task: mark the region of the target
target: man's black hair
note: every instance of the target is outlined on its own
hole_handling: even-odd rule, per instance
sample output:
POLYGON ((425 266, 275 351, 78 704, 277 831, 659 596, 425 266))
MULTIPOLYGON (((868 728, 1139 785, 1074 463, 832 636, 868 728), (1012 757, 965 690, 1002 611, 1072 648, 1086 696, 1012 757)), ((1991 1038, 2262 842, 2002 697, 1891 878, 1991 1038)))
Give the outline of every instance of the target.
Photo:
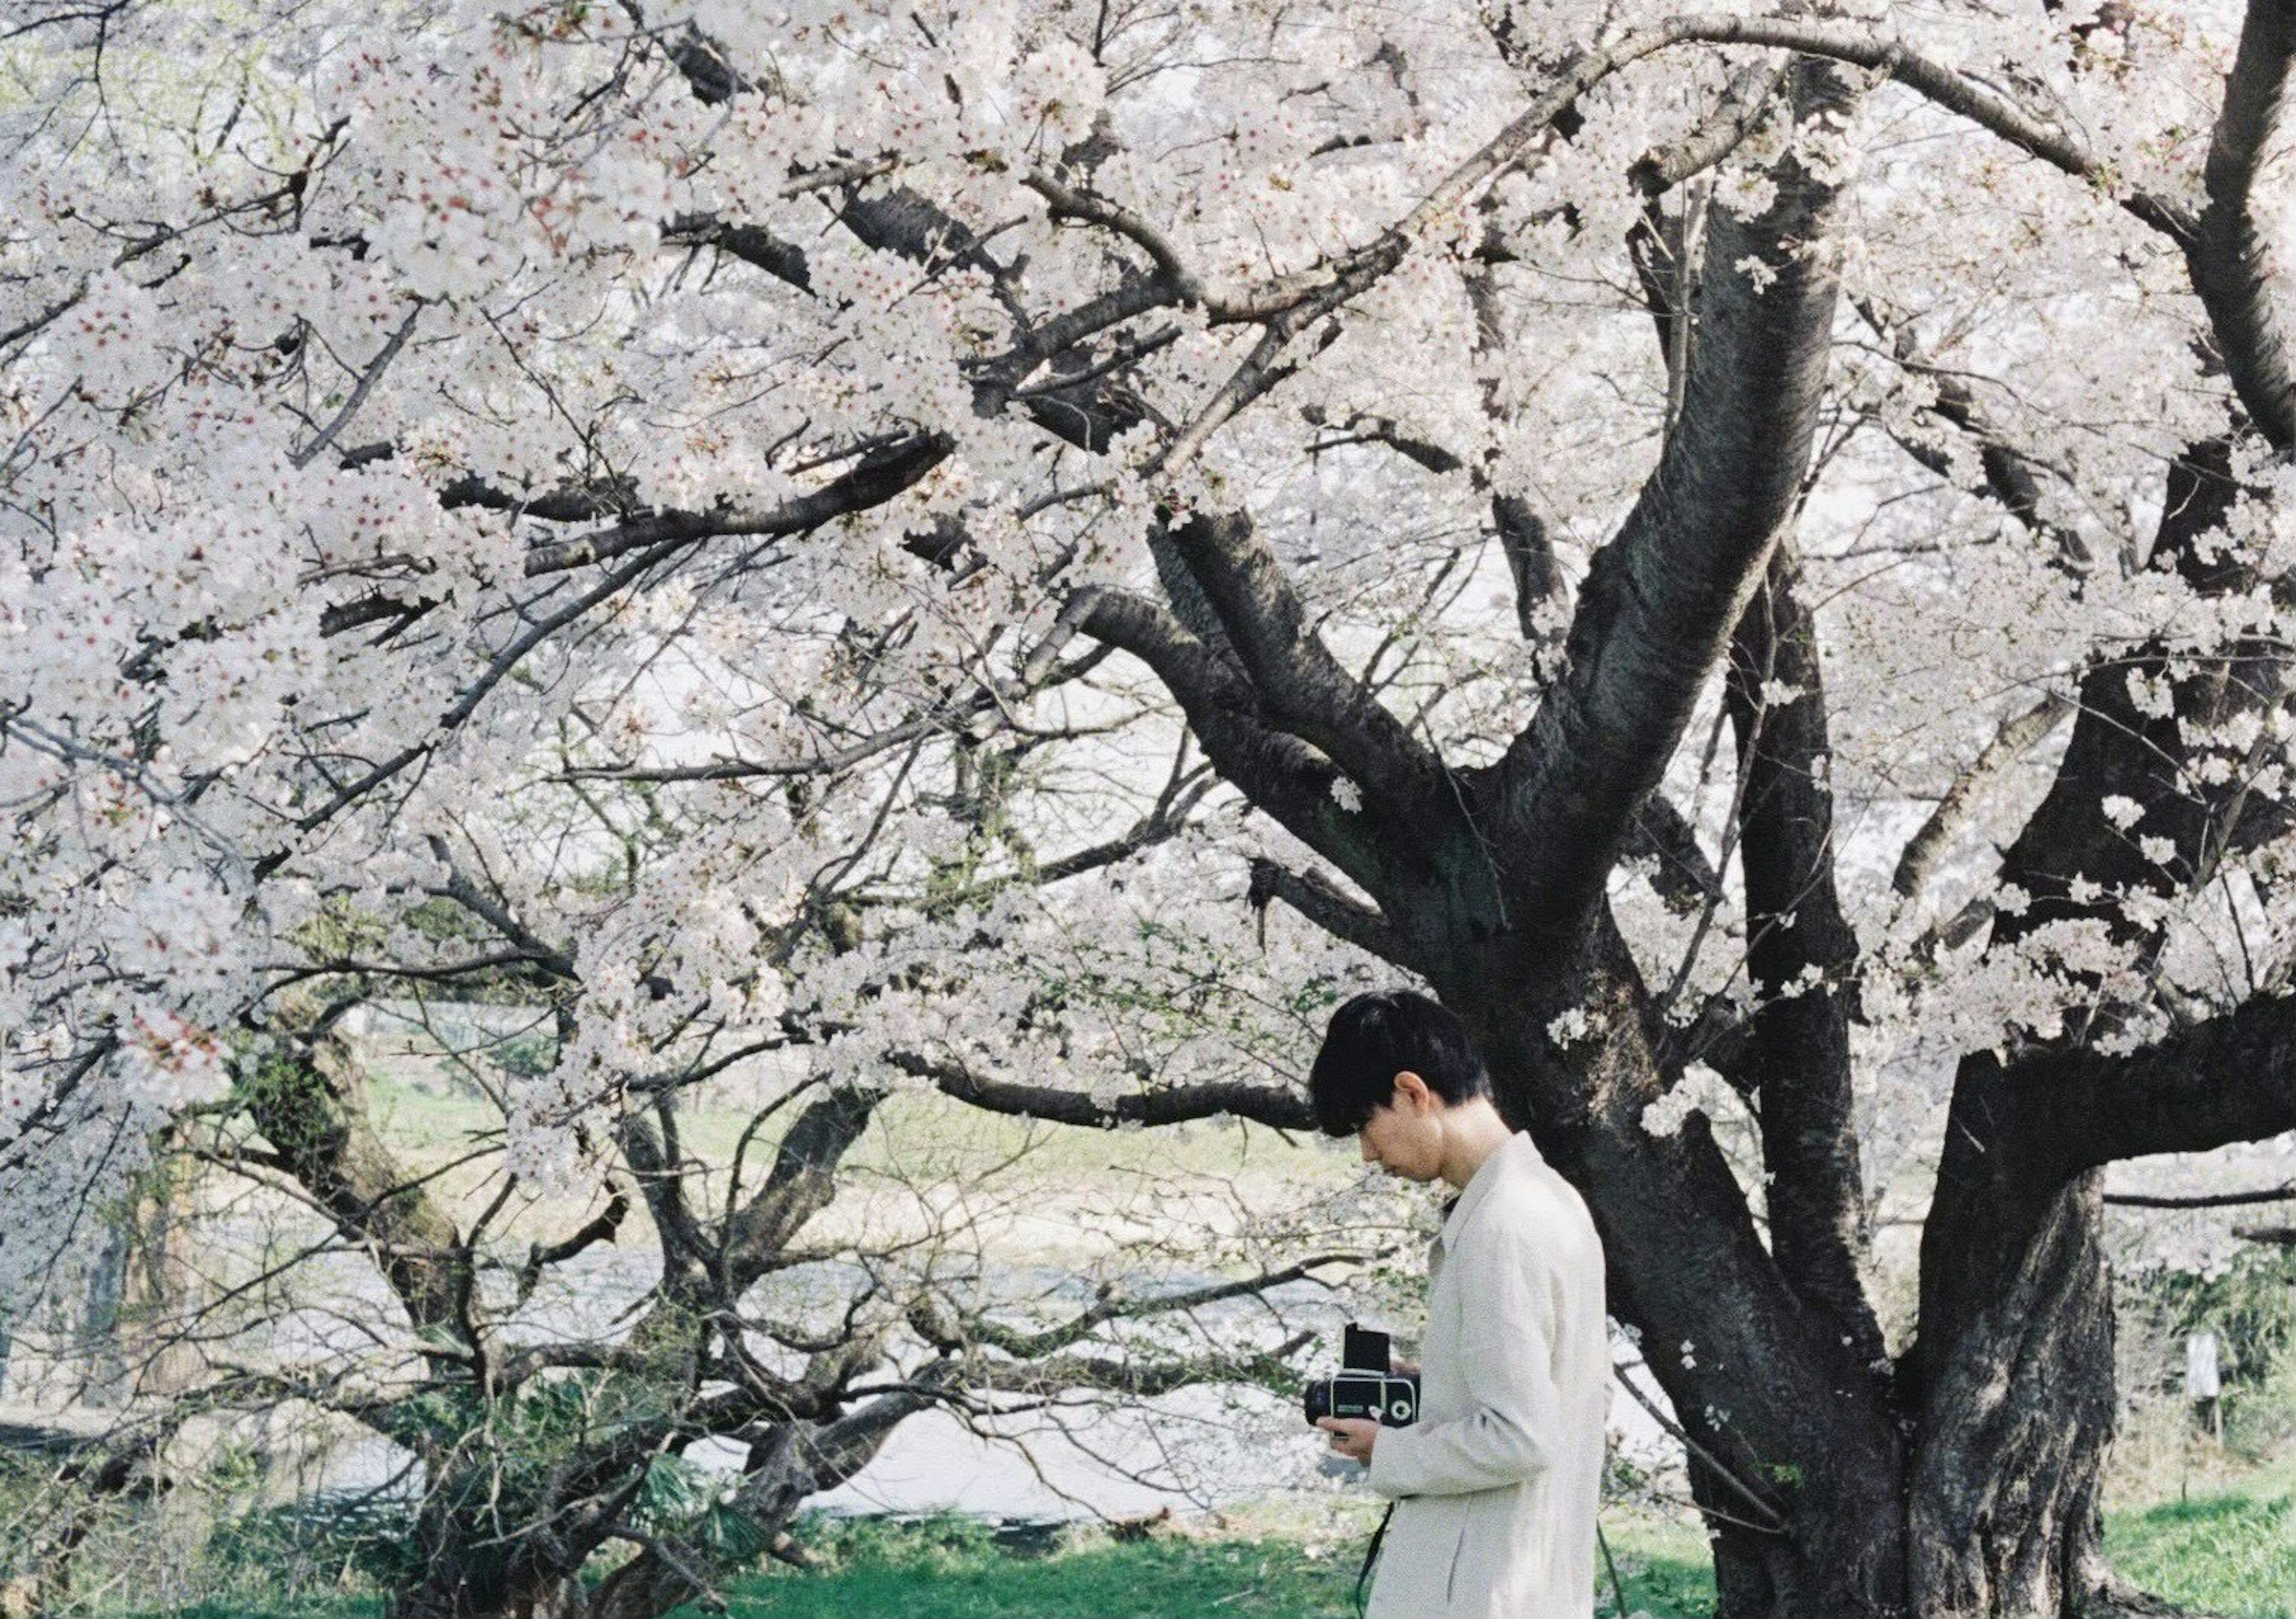
POLYGON ((1488 1074, 1459 1019, 1435 1001, 1406 989, 1359 993, 1334 1012, 1310 1074, 1311 1102, 1321 1130, 1338 1138, 1358 1132, 1376 1108, 1392 1100, 1396 1075, 1406 1070, 1417 1074, 1445 1103, 1454 1105, 1491 1093, 1488 1074))

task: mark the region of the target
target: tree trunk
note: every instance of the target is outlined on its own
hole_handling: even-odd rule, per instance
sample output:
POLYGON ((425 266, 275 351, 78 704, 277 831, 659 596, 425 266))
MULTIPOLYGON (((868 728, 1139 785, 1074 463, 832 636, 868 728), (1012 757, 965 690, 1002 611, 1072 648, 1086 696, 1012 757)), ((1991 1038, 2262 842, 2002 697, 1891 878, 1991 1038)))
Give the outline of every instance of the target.
MULTIPOLYGON (((1922 1614, 2069 1615, 2089 1604, 2110 1581, 2101 1552, 2100 1491, 2117 1418, 2112 1296, 2102 1241, 2101 1174, 2067 1155, 2075 1130, 2062 1093, 1981 1052, 1964 1059, 1957 1074, 1933 1201, 1923 1234, 1919 1341, 1908 1358, 1906 1402, 1920 1421, 1909 1500, 1914 1538, 1908 1581, 1922 1614)), ((1996 918, 1990 945, 2005 951, 2052 922, 2090 922, 2143 953, 2158 947, 2158 931, 2133 921, 2113 897, 2121 893, 2173 894, 2179 881, 2205 881, 2221 848, 2273 818, 2237 789, 2195 787, 2187 778, 2196 751, 2186 736, 2277 702, 2285 681, 2276 647, 2247 642, 2181 668, 2167 647, 2144 647, 2093 668, 2082 682, 2079 715, 2049 793, 2004 855, 1999 877, 2030 896, 2024 908, 1996 918), (2175 844, 2176 878, 2101 813, 2112 794, 2139 804, 2147 830, 2175 844), (2128 689, 2132 670, 2170 682, 2176 700, 2167 715, 2139 711, 2128 689)), ((2196 444, 2173 464, 2152 567, 2178 571, 2194 588, 2213 597, 2251 588, 2254 577, 2234 554, 2218 555, 2196 542, 2219 529, 2235 497, 2228 440, 2196 444)), ((2076 1052, 2115 1030, 2130 1009, 2101 1001, 2033 1050, 2076 1052)))
MULTIPOLYGON (((1906 1366, 1896 1411, 1857 1359, 1857 1339, 1828 1308, 1768 1297, 1770 1259, 1725 1261, 1729 1215, 1714 1173, 1724 1173, 1702 1118, 1693 1115, 1674 1140, 1567 1124, 1538 1111, 1538 1083, 1504 1062, 1494 1069, 1509 1115, 1531 1120, 1543 1149, 1587 1195, 1606 1242, 1612 1314, 1633 1326, 1693 1444, 1691 1486, 1712 1528, 1720 1619, 1824 1615, 2075 1615, 2105 1587, 2099 1513, 2103 1473, 2114 1430, 2113 1329, 2097 1173, 2040 1193, 2014 1153, 2030 1124, 2003 1095, 1964 1083, 1924 1251, 1923 1338, 1906 1366), (1645 1154, 1712 1163, 1678 1179, 1635 1161, 1645 1154), (1760 1280, 1757 1287, 1720 1280, 1732 1267, 1760 1280), (1671 1182, 1694 1190, 1685 1200, 1652 1194, 1671 1182)), ((1596 1095, 1636 1090, 1630 1068, 1644 1060, 1637 1032, 1611 1040, 1596 1095)))
POLYGON ((482 1485, 478 1507, 433 1499, 417 1517, 413 1561, 390 1607, 390 1619, 586 1619, 585 1596, 578 1573, 594 1541, 573 1547, 545 1535, 547 1509, 539 1503, 519 1504, 506 1500, 491 1506, 482 1485))
POLYGON ((1490 1064, 1503 1114, 1531 1130, 1543 1152, 1585 1195, 1604 1242, 1611 1314, 1637 1330, 1646 1360, 1693 1443, 1692 1486, 1713 1528, 1721 1615, 1882 1615, 1904 1612, 1904 1443, 1856 1337, 1828 1307, 1797 1297, 1747 1216, 1744 1199, 1702 1116, 1694 1115, 1672 1136, 1644 1130, 1641 1111, 1665 1089, 1642 1015, 1647 998, 1606 913, 1599 913, 1574 966, 1528 958, 1503 943, 1486 951, 1508 956, 1439 986, 1473 1031, 1490 1064), (1562 1010, 1595 1010, 1603 1035, 1559 1051, 1546 1026, 1562 1010))
POLYGON ((472 1556, 466 1548, 425 1563, 410 1587, 397 1594, 390 1609, 391 1619, 589 1619, 589 1606, 578 1577, 560 1572, 512 1574, 496 1562, 472 1556))
POLYGON ((2115 1429, 2114 1329, 2110 1277, 2102 1246, 2101 1173, 2063 1181, 2020 1149, 2035 1137, 2030 1112, 1991 1067, 1990 1056, 1972 1059, 1956 1092, 1938 1187, 1923 1241, 1922 1337, 1910 1356, 1911 1385, 1921 1419, 1909 1501, 1914 1549, 1908 1574, 1919 1613, 1947 1615, 2070 1615, 2105 1584, 2099 1519, 2103 1474, 2115 1429))
MULTIPOLYGON (((787 1530, 808 1498, 844 1483, 869 1463, 900 1421, 929 1403, 925 1396, 906 1394, 884 1397, 829 1423, 787 1423, 775 1426, 753 1443, 744 1465, 744 1477, 729 1505, 749 1521, 761 1543, 781 1547, 787 1530)), ((703 1593, 695 1575, 709 1572, 706 1558, 665 1538, 618 1570, 600 1589, 583 1619, 656 1619, 703 1593)))

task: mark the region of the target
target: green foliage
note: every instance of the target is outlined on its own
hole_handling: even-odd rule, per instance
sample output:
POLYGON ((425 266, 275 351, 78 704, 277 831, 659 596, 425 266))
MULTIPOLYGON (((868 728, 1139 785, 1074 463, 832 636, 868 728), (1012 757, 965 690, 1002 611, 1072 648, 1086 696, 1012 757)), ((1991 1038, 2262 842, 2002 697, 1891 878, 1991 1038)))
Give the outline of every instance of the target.
POLYGON ((805 1553, 824 1569, 833 1570, 871 1564, 945 1564, 955 1566, 996 1556, 996 1528, 986 1520, 958 1514, 938 1514, 914 1518, 890 1518, 810 1512, 801 1518, 791 1535, 805 1553))
POLYGON ((1620 1572, 1626 1607, 1619 1609, 1606 1574, 1597 1580, 1596 1615, 1619 1619, 1639 1615, 1653 1619, 1706 1619, 1715 1612, 1717 1596, 1710 1562, 1703 1558, 1656 1556, 1621 1561, 1620 1572))
POLYGON ((217 1520, 205 1548, 209 1576, 219 1588, 262 1599, 291 1590, 299 1599, 326 1586, 346 1589, 388 1585, 406 1572, 414 1528, 410 1504, 405 1500, 371 1495, 345 1498, 322 1497, 258 1508, 217 1520))
POLYGON ((324 899, 316 912, 290 932, 289 939, 316 960, 345 960, 372 954, 387 944, 390 928, 386 919, 361 907, 346 896, 335 895, 324 899))
POLYGON ((486 1061, 514 1077, 531 1078, 551 1072, 559 1061, 558 1043, 554 1034, 538 1030, 522 1034, 492 1045, 484 1054, 486 1061))
POLYGON ((757 1563, 770 1550, 774 1539, 757 1521, 727 1503, 713 1501, 696 1523, 689 1526, 685 1538, 709 1552, 719 1567, 739 1567, 757 1563))
POLYGON ((709 1552, 720 1568, 737 1568, 754 1563, 769 1550, 773 1538, 756 1521, 721 1498, 726 1487, 725 1478, 681 1456, 656 1457, 631 1504, 630 1515, 636 1526, 650 1533, 672 1534, 709 1552))
POLYGON ((463 1504, 515 1525, 521 1515, 548 1499, 559 1468, 578 1455, 612 1440, 619 1429, 661 1416, 676 1391, 661 1389, 646 1378, 618 1371, 585 1370, 529 1378, 507 1397, 488 1401, 474 1389, 458 1386, 438 1387, 421 1397, 439 1438, 460 1438, 458 1449, 476 1460, 434 1484, 434 1489, 460 1496, 463 1504))
POLYGON ((2155 1306, 2164 1328, 2179 1342, 2189 1333, 2205 1327, 2218 1333, 2227 1388, 2261 1386, 2270 1377, 2275 1366, 2296 1353, 2296 1247, 2257 1244, 2244 1248, 2225 1269, 2213 1276, 2177 1271, 2156 1271, 2131 1278, 2126 1285, 2155 1306))
POLYGON ((264 1121, 265 1132, 275 1148, 292 1157, 325 1152, 340 1137, 344 1128, 340 1106, 308 1063, 285 1043, 275 1041, 246 1053, 231 1068, 234 1105, 264 1121))
POLYGON ((672 1532, 709 1508, 719 1486, 707 1471, 685 1458, 665 1454, 654 1460, 630 1505, 630 1515, 636 1526, 650 1533, 672 1532))
POLYGON ((1718 1604, 1710 1550, 1702 1528, 1675 1513, 1612 1509, 1604 1510, 1601 1525, 1611 1558, 1607 1565, 1598 1558, 1595 1615, 1616 1619, 1643 1613, 1653 1619, 1708 1619, 1718 1604), (1619 1577, 1615 1590, 1610 1574, 1613 1564, 1619 1577), (1620 1590, 1625 1598, 1623 1609, 1616 1602, 1620 1590))

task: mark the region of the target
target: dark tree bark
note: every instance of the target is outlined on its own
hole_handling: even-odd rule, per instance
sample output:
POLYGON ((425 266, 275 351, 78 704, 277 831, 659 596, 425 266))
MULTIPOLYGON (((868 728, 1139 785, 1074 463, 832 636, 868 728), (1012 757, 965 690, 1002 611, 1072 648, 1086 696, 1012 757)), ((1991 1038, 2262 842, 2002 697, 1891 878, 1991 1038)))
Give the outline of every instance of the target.
POLYGON ((1799 559, 1783 545, 1734 637, 1725 689, 1743 782, 1739 850, 1747 901, 1748 970, 1759 1003, 1749 1022, 1748 1071, 1759 1076, 1758 1100, 1772 1255, 1800 1299, 1825 1314, 1872 1370, 1886 1364, 1882 1336, 1858 1270, 1866 1248, 1864 1184, 1852 1109, 1850 1031, 1860 947, 1841 908, 1834 879, 1833 797, 1825 773, 1833 752, 1815 620, 1799 596, 1799 559))

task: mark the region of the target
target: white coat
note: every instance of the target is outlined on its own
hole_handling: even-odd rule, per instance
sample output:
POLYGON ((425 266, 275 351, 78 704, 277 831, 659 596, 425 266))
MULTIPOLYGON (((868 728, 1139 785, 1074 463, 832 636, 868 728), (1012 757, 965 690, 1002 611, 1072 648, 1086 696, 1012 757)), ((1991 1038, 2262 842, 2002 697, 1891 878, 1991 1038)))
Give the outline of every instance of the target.
POLYGON ((1431 1251, 1431 1301, 1422 1356, 1421 1421, 1378 1433, 1368 1471, 1372 1489, 1398 1501, 1381 1553, 1367 1608, 1371 1619, 1591 1619, 1610 1364, 1602 1251, 1584 1201, 1541 1157, 1527 1134, 1515 1133, 1479 1168, 1457 1199, 1431 1251))

